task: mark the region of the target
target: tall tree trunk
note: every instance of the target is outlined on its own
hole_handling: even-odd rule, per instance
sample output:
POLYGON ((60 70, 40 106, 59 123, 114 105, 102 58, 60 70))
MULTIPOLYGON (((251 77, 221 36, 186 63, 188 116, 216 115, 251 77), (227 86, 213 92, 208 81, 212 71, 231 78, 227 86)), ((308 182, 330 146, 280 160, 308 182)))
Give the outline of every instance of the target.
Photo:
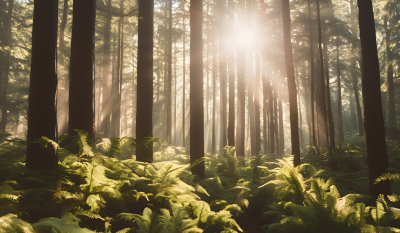
POLYGON ((135 60, 133 55, 132 64, 132 77, 133 75, 132 82, 132 113, 131 117, 132 121, 131 130, 132 133, 131 134, 132 137, 136 137, 136 126, 137 100, 137 86, 135 83, 135 78, 137 83, 137 72, 135 77, 135 73, 135 60))
POLYGON ((268 101, 269 105, 269 126, 270 132, 269 130, 270 140, 270 153, 275 153, 275 139, 274 141, 275 135, 274 116, 274 111, 273 98, 274 100, 273 93, 273 89, 272 84, 269 79, 267 82, 268 93, 269 95, 268 101))
MULTIPOLYGON (((73 5, 73 18, 71 47, 70 70, 70 79, 69 94, 70 98, 69 105, 69 114, 68 135, 77 135, 74 129, 83 130, 88 133, 88 144, 93 146, 95 142, 94 109, 95 111, 94 100, 94 40, 95 26, 96 0, 87 1, 74 0, 73 5)), ((79 148, 75 147, 71 152, 76 154, 79 152, 79 148)))
POLYGON ((219 39, 219 53, 220 87, 220 99, 221 103, 220 110, 220 119, 221 135, 220 139, 221 149, 227 145, 227 105, 227 55, 226 51, 227 51, 225 43, 222 42, 226 40, 226 35, 225 31, 226 17, 225 4, 221 1, 218 2, 219 14, 219 31, 218 35, 219 39))
POLYGON ((279 130, 278 113, 278 106, 277 102, 278 96, 278 88, 280 87, 276 86, 276 88, 274 85, 274 96, 273 100, 274 108, 274 126, 275 140, 274 138, 275 144, 275 152, 278 154, 280 154, 280 147, 279 142, 280 144, 279 137, 279 130))
POLYGON ((216 147, 215 128, 215 117, 216 111, 215 113, 216 107, 216 89, 217 69, 217 50, 216 41, 214 38, 214 41, 212 49, 212 57, 213 55, 212 62, 212 96, 213 101, 212 110, 212 132, 211 130, 212 138, 212 145, 211 150, 212 154, 215 154, 216 152, 216 147))
MULTIPOLYGON (((186 52, 185 48, 186 40, 186 33, 185 16, 185 12, 183 15, 183 59, 183 78, 182 105, 182 129, 183 147, 186 147, 185 139, 186 139, 185 123, 186 118, 185 118, 186 98, 185 85, 186 85, 185 81, 186 77, 186 52)), ((183 1, 183 10, 185 10, 185 1, 183 1)))
POLYGON ((137 82, 137 103, 136 126, 136 134, 139 145, 136 148, 137 161, 152 162, 153 160, 153 142, 146 143, 147 138, 153 136, 152 127, 153 96, 153 44, 154 0, 139 0, 139 11, 138 34, 137 82))
POLYGON ((342 112, 341 85, 340 69, 339 50, 339 38, 337 33, 337 78, 337 95, 338 113, 338 120, 339 136, 339 140, 340 142, 344 142, 343 122, 342 112))
POLYGON ((250 156, 257 155, 258 153, 257 149, 256 148, 256 135, 255 128, 256 130, 255 123, 255 114, 254 93, 254 80, 253 59, 253 53, 254 52, 250 51, 249 56, 249 62, 248 67, 249 65, 249 71, 246 73, 250 74, 248 77, 248 113, 249 119, 248 124, 250 136, 250 148, 251 148, 250 152, 250 156))
POLYGON ((32 38, 32 52, 29 97, 28 123, 26 167, 38 169, 57 169, 58 159, 57 148, 50 145, 44 147, 34 141, 44 136, 57 143, 57 115, 56 106, 57 84, 56 64, 57 64, 56 50, 57 44, 57 24, 58 0, 35 0, 34 4, 32 38))
POLYGON ((281 96, 280 96, 278 104, 279 104, 279 137, 280 143, 279 141, 280 150, 279 150, 281 155, 285 154, 284 153, 284 136, 283 115, 282 98, 281 96))
POLYGON ((7 98, 9 74, 10 60, 11 49, 12 45, 11 40, 11 31, 12 15, 14 3, 14 0, 8 0, 7 18, 6 41, 5 46, 8 47, 8 48, 5 54, 4 71, 4 75, 2 80, 1 95, 1 103, 2 115, 2 119, 0 123, 0 131, 6 131, 7 115, 8 111, 8 107, 7 98))
MULTIPOLYGON (((68 104, 69 106, 68 101, 69 97, 67 96, 67 92, 66 87, 69 86, 68 82, 69 78, 67 74, 65 78, 60 79, 65 82, 61 85, 58 86, 60 87, 64 86, 66 88, 63 90, 59 88, 57 96, 58 106, 61 107, 59 103, 62 101, 63 110, 62 115, 58 117, 58 122, 60 122, 58 132, 61 134, 67 134, 68 132, 68 104), (59 97, 64 96, 64 99, 59 97)), ((64 0, 64 3, 61 24, 60 22, 59 36, 58 59, 59 63, 64 65, 64 36, 65 28, 67 21, 68 0, 64 0)))
POLYGON ((322 30, 321 26, 320 9, 320 2, 321 1, 317 0, 317 16, 318 20, 319 42, 320 63, 321 75, 320 85, 321 97, 321 102, 320 110, 318 113, 321 117, 322 122, 318 126, 321 130, 322 134, 321 136, 322 142, 320 142, 320 146, 327 148, 329 144, 328 139, 328 127, 327 116, 326 95, 325 91, 327 85, 325 79, 324 59, 323 55, 322 42, 322 30))
POLYGON ((363 68, 362 85, 363 89, 364 109, 365 124, 369 170, 369 194, 376 198, 381 194, 388 195, 391 193, 389 180, 379 182, 378 184, 373 184, 376 178, 387 172, 388 163, 387 150, 385 142, 385 135, 382 108, 380 85, 379 62, 377 52, 375 29, 373 8, 371 0, 367 0, 363 1, 358 1, 360 35, 362 51, 363 68))
POLYGON ((288 88, 289 97, 290 113, 291 135, 292 149, 292 153, 294 156, 294 166, 300 165, 300 148, 299 141, 298 122, 297 99, 296 86, 294 74, 293 58, 292 53, 291 37, 290 26, 291 22, 290 17, 290 11, 289 0, 283 0, 282 3, 283 25, 284 42, 285 60, 287 72, 288 88))
MULTIPOLYGON (((245 147, 245 81, 246 77, 245 75, 246 65, 246 60, 245 56, 246 54, 244 46, 239 46, 237 50, 237 85, 238 89, 237 104, 237 116, 236 149, 236 154, 240 159, 240 165, 244 165, 245 147)), ((242 14, 239 15, 239 20, 240 24, 244 24, 244 17, 243 13, 245 10, 245 0, 239 0, 239 4, 242 14)))
POLYGON ((111 137, 114 138, 118 138, 120 133, 119 125, 120 119, 119 108, 120 110, 120 103, 119 99, 120 95, 120 70, 121 38, 121 19, 123 18, 120 18, 118 28, 118 34, 117 38, 118 40, 116 53, 117 51, 116 58, 117 58, 116 71, 114 75, 113 74, 112 91, 112 119, 111 117, 112 128, 111 137))
POLYGON ((310 69, 311 67, 310 76, 310 86, 311 86, 310 90, 311 100, 310 99, 311 107, 311 127, 312 131, 310 133, 312 136, 312 141, 310 144, 314 146, 315 148, 316 144, 315 120, 314 107, 314 97, 315 93, 314 86, 314 54, 312 38, 313 37, 312 32, 312 25, 313 27, 312 21, 310 4, 310 0, 307 1, 308 5, 309 18, 310 28, 309 42, 310 46, 310 69))
POLYGON ((267 86, 268 85, 267 81, 263 70, 262 75, 263 94, 263 135, 263 150, 264 154, 267 154, 268 152, 268 135, 267 128, 268 130, 267 123, 268 125, 267 108, 267 99, 268 95, 267 86))
MULTIPOLYGON (((228 61, 229 83, 229 110, 228 141, 228 145, 231 146, 235 146, 235 91, 235 73, 234 54, 234 50, 229 50, 228 53, 228 61)), ((228 3, 229 8, 228 13, 228 18, 227 22, 229 23, 229 29, 232 34, 234 30, 233 24, 235 5, 234 0, 229 0, 228 3)))
POLYGON ((202 19, 203 21, 202 12, 203 6, 202 1, 194 0, 190 0, 190 28, 191 30, 190 41, 190 105, 190 154, 191 170, 193 174, 203 178, 205 177, 205 167, 203 159, 204 157, 204 118, 203 95, 203 63, 202 40, 202 19))
MULTIPOLYGON (((123 80, 124 58, 124 39, 123 41, 124 35, 124 19, 125 18, 121 17, 121 36, 120 41, 121 45, 120 46, 121 50, 120 55, 120 66, 119 73, 120 71, 119 78, 119 95, 118 100, 119 104, 117 110, 118 119, 122 118, 121 117, 122 93, 123 80)), ((121 131, 120 133, 121 127, 121 122, 119 121, 117 121, 118 135, 118 137, 121 137, 121 131)), ((123 14, 124 2, 124 0, 121 0, 120 6, 121 14, 123 14)), ((126 114, 125 115, 124 119, 126 123, 126 114)), ((125 129, 127 129, 126 124, 125 125, 125 129)), ((125 107, 126 105, 126 100, 125 102, 125 107)), ((125 112, 126 113, 126 109, 125 112)))
POLYGON ((396 139, 398 136, 397 125, 396 121, 394 95, 395 97, 394 87, 393 76, 393 54, 390 47, 391 39, 391 31, 392 25, 388 25, 388 17, 390 17, 391 16, 386 16, 384 20, 385 41, 386 49, 386 53, 387 57, 386 61, 387 73, 388 95, 389 121, 389 130, 390 128, 389 136, 396 139))
MULTIPOLYGON (((104 34, 103 57, 103 74, 102 87, 103 91, 102 106, 102 110, 103 120, 99 131, 104 132, 103 137, 110 137, 110 128, 111 106, 111 87, 112 77, 110 71, 110 49, 111 27, 111 13, 107 13, 106 18, 106 23, 104 27, 104 34)), ((111 7, 111 0, 108 0, 107 6, 109 10, 111 7)))
POLYGON ((326 94, 327 113, 326 111, 327 117, 328 129, 327 133, 329 133, 329 147, 332 151, 335 147, 334 128, 332 112, 331 104, 330 85, 330 81, 329 83, 330 78, 329 71, 329 61, 328 50, 327 46, 328 46, 326 38, 326 34, 325 30, 323 30, 323 34, 324 52, 324 58, 325 68, 324 70, 326 74, 325 76, 326 94))
POLYGON ((261 150, 260 133, 261 135, 260 128, 261 128, 260 123, 260 106, 259 102, 260 92, 260 58, 258 54, 256 53, 255 57, 256 61, 255 62, 256 66, 255 73, 255 78, 254 93, 255 99, 254 97, 255 103, 255 128, 256 132, 255 133, 256 148, 256 152, 258 155, 261 150))
POLYGON ((169 0, 169 5, 168 3, 169 9, 169 16, 168 23, 169 21, 168 34, 168 71, 167 90, 166 94, 167 100, 167 141, 171 146, 172 140, 172 0, 169 0))
POLYGON ((174 124, 173 145, 176 146, 177 146, 177 130, 176 119, 177 103, 176 99, 177 95, 177 67, 176 60, 177 62, 176 53, 176 43, 174 43, 175 47, 174 55, 175 53, 174 60, 174 122, 173 126, 174 124))
MULTIPOLYGON (((354 94, 356 102, 357 113, 358 121, 359 132, 359 136, 364 136, 364 125, 362 113, 360 103, 359 93, 358 86, 358 79, 356 73, 356 58, 357 54, 356 50, 357 46, 356 43, 352 43, 351 50, 352 57, 350 63, 350 68, 353 84, 354 94)), ((356 26, 356 16, 354 2, 353 0, 350 0, 351 18, 351 26, 350 28, 353 35, 357 35, 356 26)))

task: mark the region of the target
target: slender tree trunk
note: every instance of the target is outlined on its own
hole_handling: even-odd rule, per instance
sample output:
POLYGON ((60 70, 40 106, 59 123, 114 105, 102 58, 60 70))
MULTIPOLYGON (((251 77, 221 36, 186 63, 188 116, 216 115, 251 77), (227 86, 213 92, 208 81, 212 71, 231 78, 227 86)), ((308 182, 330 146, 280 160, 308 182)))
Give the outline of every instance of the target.
POLYGON ((339 136, 339 140, 340 142, 344 142, 343 122, 342 112, 341 87, 341 85, 340 68, 339 51, 339 42, 338 33, 337 35, 337 78, 338 76, 337 83, 337 95, 338 113, 338 120, 339 136))
MULTIPOLYGON (((120 66, 119 73, 120 71, 119 78, 119 93, 118 100, 119 106, 118 104, 117 111, 118 119, 121 119, 121 109, 122 101, 121 103, 122 97, 123 78, 124 60, 124 39, 123 41, 124 35, 124 19, 125 18, 121 17, 121 36, 120 41, 121 45, 120 46, 121 50, 120 55, 120 66)), ((121 137, 121 122, 122 121, 118 120, 116 126, 118 130, 118 137, 121 137)), ((121 0, 120 6, 121 14, 123 14, 124 2, 124 0, 121 0)), ((127 128, 125 123, 125 129, 127 128)), ((124 119, 126 123, 125 116, 124 118, 124 119)))
POLYGON ((256 130, 255 123, 255 113, 254 92, 254 79, 253 60, 253 56, 252 51, 250 51, 249 56, 249 69, 248 74, 250 74, 248 77, 248 113, 249 119, 248 123, 250 138, 250 148, 251 148, 250 152, 250 156, 257 155, 258 153, 257 149, 256 148, 256 135, 255 128, 256 130))
POLYGON ((50 145, 44 147, 34 141, 44 136, 53 141, 57 142, 57 109, 56 111, 57 79, 56 69, 57 61, 56 53, 57 41, 57 24, 58 0, 35 0, 34 4, 32 38, 32 52, 29 97, 28 122, 26 165, 27 168, 57 170, 58 159, 57 148, 50 145))
MULTIPOLYGON (((104 132, 103 137, 110 137, 110 128, 111 106, 111 87, 112 77, 110 71, 110 49, 111 27, 111 14, 107 12, 106 19, 106 23, 104 27, 104 31, 103 66, 103 77, 102 84, 103 92, 102 111, 103 119, 100 131, 104 132)), ((111 7, 111 0, 108 0, 107 6, 109 10, 111 7)))
MULTIPOLYGON (((88 144, 93 146, 95 142, 94 109, 95 111, 94 100, 94 43, 96 3, 95 0, 88 1, 74 0, 73 5, 73 18, 71 47, 70 70, 70 79, 69 94, 70 98, 69 105, 69 114, 68 135, 77 135, 74 129, 83 130, 88 133, 88 144)), ((71 152, 76 154, 79 152, 79 148, 75 147, 71 152)))
POLYGON ((366 132, 367 150, 369 166, 369 194, 376 198, 381 194, 387 195, 391 194, 390 185, 389 180, 383 181, 377 184, 373 184, 377 177, 387 172, 388 162, 387 151, 385 141, 385 135, 382 108, 380 85, 379 62, 377 52, 375 29, 373 8, 371 0, 366 0, 364 1, 358 1, 360 34, 362 53, 363 67, 362 86, 363 90, 364 108, 365 126, 366 132))
POLYGON ((269 130, 270 140, 270 153, 275 153, 275 139, 274 141, 275 135, 274 116, 274 111, 273 98, 274 100, 273 93, 273 89, 272 84, 269 79, 267 82, 268 93, 269 95, 268 101, 269 105, 269 126, 270 132, 269 130))
POLYGON ((396 138, 398 137, 397 132, 398 134, 397 127, 395 111, 395 103, 394 99, 395 97, 393 77, 393 54, 390 47, 391 39, 391 29, 392 25, 388 25, 388 17, 390 16, 386 16, 384 20, 384 24, 386 52, 387 57, 386 61, 387 73, 388 95, 389 115, 389 130, 390 128, 389 136, 392 138, 396 138))
POLYGON ((131 117, 132 121, 131 130, 132 131, 131 135, 132 137, 136 137, 136 117, 137 101, 137 86, 135 83, 135 78, 137 81, 137 73, 135 77, 135 60, 133 55, 132 70, 132 77, 133 75, 132 84, 132 113, 131 117))
MULTIPOLYGON (((183 60, 183 85, 182 104, 182 133, 183 143, 183 147, 186 147, 186 143, 185 142, 186 138, 185 123, 186 118, 185 117, 186 97, 186 93, 185 91, 186 85, 185 81, 186 77, 186 52, 185 48, 186 42, 186 32, 185 17, 185 13, 183 16, 183 60)), ((183 3, 183 8, 185 11, 185 0, 183 3)))
POLYGON ((280 154, 280 147, 279 142, 280 144, 279 135, 279 130, 278 113, 278 106, 277 102, 278 96, 278 87, 274 87, 274 96, 273 100, 274 108, 274 128, 275 140, 274 138, 275 144, 275 152, 278 154, 280 154))
POLYGON ((193 174, 203 178, 205 177, 205 167, 203 159, 204 157, 204 119, 203 96, 203 63, 202 40, 202 20, 203 22, 202 12, 203 6, 202 1, 194 0, 190 0, 190 28, 191 30, 190 41, 190 105, 190 154, 191 170, 193 174))
POLYGON ((169 21, 168 34, 168 71, 167 90, 166 94, 167 98, 167 141, 171 146, 172 142, 172 0, 169 0, 169 5, 168 3, 169 9, 169 16, 168 23, 169 21))
POLYGON ((136 127, 136 134, 139 145, 136 148, 136 157, 138 161, 149 162, 153 162, 153 143, 146 143, 146 139, 153 136, 152 129, 153 94, 153 41, 154 7, 154 0, 139 0, 139 11, 138 34, 137 82, 137 104, 136 127))
MULTIPOLYGON (((281 98, 280 96, 279 101, 279 132, 280 136, 279 134, 280 143, 279 141, 280 150, 279 150, 281 155, 285 154, 284 153, 284 140, 283 117, 282 96, 281 98)), ((300 111, 300 115, 301 117, 301 113, 300 111)))
POLYGON ((332 151, 335 147, 334 128, 332 112, 331 104, 330 85, 330 81, 329 83, 330 78, 329 71, 329 59, 327 46, 328 46, 326 38, 326 34, 325 30, 323 30, 323 34, 324 52, 324 58, 325 68, 324 70, 326 74, 325 84, 326 86, 326 95, 327 113, 326 111, 327 117, 328 129, 327 133, 329 133, 329 147, 332 151))
POLYGON ((256 64, 255 75, 256 73, 255 79, 255 83, 254 88, 255 86, 254 92, 255 98, 255 127, 256 133, 255 131, 256 141, 256 155, 257 153, 258 155, 261 150, 260 133, 261 135, 260 113, 260 106, 259 102, 260 92, 260 58, 258 54, 256 54, 255 59, 256 59, 255 64, 256 64))
POLYGON ((323 52, 322 45, 322 32, 320 14, 320 2, 321 1, 317 0, 317 16, 318 20, 319 42, 320 63, 321 75, 320 87, 321 95, 321 101, 320 112, 317 114, 322 116, 321 117, 322 122, 319 122, 319 128, 321 129, 322 135, 322 142, 320 142, 320 146, 327 148, 329 144, 328 139, 328 128, 327 115, 326 96, 325 92, 327 84, 325 83, 324 62, 323 52))
POLYGON ((267 82, 264 72, 262 72, 262 77, 263 95, 263 136, 263 150, 264 154, 267 154, 268 152, 268 137, 267 126, 268 122, 267 113, 267 98, 268 96, 267 85, 269 85, 267 82))
POLYGON ((176 146, 177 146, 177 130, 176 119, 177 103, 176 99, 177 95, 177 67, 176 60, 177 62, 176 53, 176 43, 173 44, 175 44, 175 48, 174 55, 175 53, 174 60, 174 73, 175 71, 174 78, 174 125, 174 130, 173 145, 176 146))
POLYGON ((227 52, 226 46, 222 41, 226 41, 225 34, 226 36, 225 29, 226 17, 225 4, 221 1, 218 2, 219 14, 219 31, 218 35, 219 39, 219 53, 220 87, 220 104, 221 102, 220 111, 220 123, 221 131, 220 129, 221 134, 220 139, 221 149, 227 145, 227 87, 227 52))
POLYGON ((282 3, 283 25, 284 42, 285 60, 287 70, 288 88, 289 95, 290 115, 291 132, 292 152, 294 156, 294 166, 300 165, 300 149, 299 140, 298 123, 297 100, 296 86, 294 74, 294 70, 293 61, 291 40, 290 25, 291 22, 290 17, 290 11, 289 0, 283 0, 282 3))
MULTIPOLYGON (((235 146, 235 76, 234 51, 229 49, 228 54, 228 61, 229 83, 229 114, 228 137, 228 145, 231 146, 235 146)), ((228 18, 227 22, 230 23, 229 25, 229 29, 233 34, 234 29, 233 25, 234 17, 235 4, 233 0, 229 0, 228 3, 229 8, 228 13, 228 18)))
POLYGON ((309 38, 310 48, 310 70, 311 68, 310 75, 310 86, 311 86, 310 90, 311 100, 310 99, 311 107, 311 127, 312 131, 310 133, 312 136, 312 141, 310 144, 314 146, 315 148, 316 144, 315 127, 315 123, 314 104, 314 97, 315 93, 314 86, 314 54, 312 38, 313 38, 312 31, 312 25, 313 27, 312 21, 310 4, 310 0, 308 0, 308 10, 309 14, 310 32, 309 38))
MULTIPOLYGON (((357 54, 356 50, 357 46, 355 43, 352 43, 351 50, 352 57, 350 63, 351 74, 353 83, 354 94, 356 102, 357 113, 358 121, 359 132, 359 136, 364 136, 364 126, 362 113, 360 103, 359 93, 358 86, 358 79, 356 73, 356 58, 357 54)), ((350 0, 351 18, 351 26, 350 28, 353 35, 357 35, 356 28, 356 16, 354 2, 353 0, 350 0)))
POLYGON ((215 132, 215 128, 216 100, 216 89, 217 69, 217 50, 216 41, 215 39, 213 44, 212 51, 212 57, 213 55, 212 62, 212 91, 213 95, 212 97, 213 101, 212 110, 212 132, 211 130, 212 138, 212 151, 211 149, 212 154, 215 154, 216 152, 216 143, 215 132))
MULTIPOLYGON (((68 101, 69 97, 66 92, 67 92, 66 88, 63 90, 59 89, 58 92, 58 99, 57 97, 58 104, 62 101, 63 111, 61 116, 60 116, 58 121, 61 122, 59 130, 58 130, 60 134, 67 134, 68 132, 68 108, 67 106, 69 105, 68 101), (64 96, 63 100, 59 97, 64 96)), ((67 21, 68 0, 64 0, 64 3, 61 24, 60 22, 59 37, 58 58, 59 63, 64 65, 64 36, 65 28, 67 21)), ((61 80, 64 81, 63 86, 65 87, 69 86, 68 82, 69 78, 68 75, 61 80)), ((57 105, 61 107, 60 104, 57 105)))
POLYGON ((5 46, 8 47, 8 48, 5 54, 4 71, 4 75, 2 80, 1 103, 2 115, 2 119, 0 123, 0 131, 6 131, 7 116, 8 110, 8 105, 7 98, 9 74, 10 60, 11 49, 12 45, 11 41, 12 37, 11 32, 12 14, 13 10, 14 0, 8 0, 7 18, 6 41, 5 46))

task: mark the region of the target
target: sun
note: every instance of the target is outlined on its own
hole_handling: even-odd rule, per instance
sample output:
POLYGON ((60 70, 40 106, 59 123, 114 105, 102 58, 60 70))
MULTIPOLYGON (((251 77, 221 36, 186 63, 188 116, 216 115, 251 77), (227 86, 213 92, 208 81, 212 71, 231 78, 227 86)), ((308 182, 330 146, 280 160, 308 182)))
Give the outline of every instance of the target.
POLYGON ((237 46, 243 47, 247 47, 253 45, 255 38, 254 34, 252 30, 241 30, 236 33, 235 38, 237 46))

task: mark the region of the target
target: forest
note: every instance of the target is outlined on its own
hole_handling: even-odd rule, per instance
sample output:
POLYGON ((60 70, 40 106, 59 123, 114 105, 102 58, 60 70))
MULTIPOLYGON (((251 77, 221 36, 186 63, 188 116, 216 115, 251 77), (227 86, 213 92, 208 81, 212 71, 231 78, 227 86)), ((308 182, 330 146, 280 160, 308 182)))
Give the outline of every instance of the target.
POLYGON ((375 233, 400 232, 400 0, 0 0, 0 233, 87 233, 94 232, 117 233, 217 233, 279 233, 375 233))

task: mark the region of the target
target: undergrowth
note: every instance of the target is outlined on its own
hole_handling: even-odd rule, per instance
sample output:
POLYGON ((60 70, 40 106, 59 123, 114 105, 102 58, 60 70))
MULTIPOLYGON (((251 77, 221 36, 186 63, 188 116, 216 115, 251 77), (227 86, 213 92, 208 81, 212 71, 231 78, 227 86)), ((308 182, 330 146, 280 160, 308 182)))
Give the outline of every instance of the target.
MULTIPOLYGON (((60 137, 58 172, 25 168, 26 142, 6 135, 1 135, 0 154, 0 216, 0 232, 138 232, 142 233, 161 232, 317 232, 400 232, 400 217, 398 183, 392 183, 393 194, 389 196, 381 195, 373 206, 367 206, 373 199, 367 195, 368 180, 365 142, 357 137, 350 144, 341 144, 332 152, 321 148, 307 147, 302 150, 302 164, 294 168, 290 155, 260 154, 245 160, 246 166, 240 166, 233 147, 224 147, 221 154, 207 155, 204 161, 206 166, 206 178, 201 179, 191 174, 189 153, 185 148, 168 146, 153 138, 148 142, 157 145, 153 163, 136 162, 134 138, 97 139, 93 148, 87 142, 87 134, 78 130, 74 138, 60 137), (78 154, 72 154, 67 150, 72 142, 79 147, 78 154), (250 221, 257 218, 258 222, 250 221)), ((400 151, 398 143, 387 140, 390 164, 389 173, 382 176, 377 182, 385 179, 400 180, 400 151)), ((44 137, 44 142, 52 142, 44 137)))

